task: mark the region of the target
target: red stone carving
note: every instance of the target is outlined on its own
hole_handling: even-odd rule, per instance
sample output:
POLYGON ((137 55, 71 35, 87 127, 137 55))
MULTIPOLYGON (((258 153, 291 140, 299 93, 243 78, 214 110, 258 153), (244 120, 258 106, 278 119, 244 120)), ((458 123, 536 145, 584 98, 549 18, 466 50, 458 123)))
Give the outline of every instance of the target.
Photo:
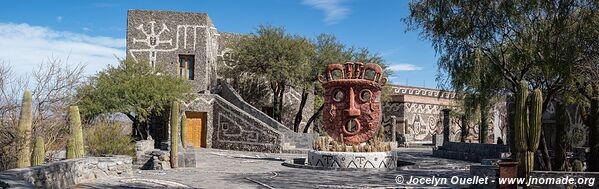
POLYGON ((387 83, 387 78, 382 77, 383 71, 379 65, 370 63, 364 64, 357 62, 348 62, 344 64, 329 64, 323 75, 318 77, 325 91, 324 98, 325 99, 323 113, 323 126, 326 132, 332 137, 338 141, 340 140, 342 134, 345 144, 358 144, 367 141, 376 134, 380 126, 382 112, 382 108, 380 98, 382 87, 387 83))

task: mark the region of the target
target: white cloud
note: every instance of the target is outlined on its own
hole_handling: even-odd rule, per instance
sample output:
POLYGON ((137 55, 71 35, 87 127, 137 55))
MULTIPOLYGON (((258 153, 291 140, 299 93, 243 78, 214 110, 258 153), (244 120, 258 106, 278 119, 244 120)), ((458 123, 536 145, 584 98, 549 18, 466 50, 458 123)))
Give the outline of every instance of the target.
POLYGON ((399 48, 392 48, 394 49, 389 49, 385 50, 380 53, 380 56, 384 57, 388 57, 393 56, 399 54, 400 50, 399 48))
POLYGON ((346 7, 341 4, 346 0, 303 0, 303 4, 311 6, 316 9, 322 10, 324 11, 326 15, 324 19, 324 22, 328 24, 334 24, 338 22, 346 17, 350 10, 346 7))
POLYGON ((388 68, 393 71, 413 71, 422 70, 422 67, 417 66, 412 64, 391 64, 388 68))
POLYGON ((63 19, 63 17, 61 16, 59 16, 55 19, 59 22, 61 22, 63 19))
POLYGON ((116 65, 118 60, 114 57, 124 57, 125 53, 125 39, 97 36, 91 36, 77 33, 53 30, 47 27, 33 26, 26 24, 0 23, 0 55, 0 60, 10 64, 18 74, 28 74, 44 61, 52 57, 60 59, 64 62, 71 64, 83 63, 87 65, 85 72, 88 76, 103 69, 109 64, 116 65))

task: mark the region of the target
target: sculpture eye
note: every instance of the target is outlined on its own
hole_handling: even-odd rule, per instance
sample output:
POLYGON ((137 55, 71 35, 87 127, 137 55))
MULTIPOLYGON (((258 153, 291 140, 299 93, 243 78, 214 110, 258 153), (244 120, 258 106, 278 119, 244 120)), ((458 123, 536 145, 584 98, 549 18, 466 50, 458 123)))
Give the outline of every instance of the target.
POLYGON ((338 90, 336 91, 335 91, 333 96, 333 100, 337 102, 341 102, 344 99, 345 95, 343 92, 344 91, 338 90))
POLYGON ((372 93, 371 91, 367 89, 364 89, 360 91, 360 96, 359 96, 362 101, 365 102, 370 101, 370 100, 372 97, 372 93))

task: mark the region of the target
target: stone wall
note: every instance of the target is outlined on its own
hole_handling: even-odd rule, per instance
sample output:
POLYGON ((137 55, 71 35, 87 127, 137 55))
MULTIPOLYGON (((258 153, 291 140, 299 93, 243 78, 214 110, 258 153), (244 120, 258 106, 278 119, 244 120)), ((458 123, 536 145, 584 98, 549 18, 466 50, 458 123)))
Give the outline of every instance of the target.
POLYGON ((206 148, 213 148, 213 134, 215 125, 213 121, 214 119, 213 109, 214 103, 214 96, 217 95, 209 94, 194 94, 193 100, 187 102, 183 102, 181 106, 182 111, 187 112, 206 112, 206 126, 204 127, 206 134, 201 136, 204 137, 205 135, 206 148))
MULTIPOLYGON (((434 135, 443 133, 443 124, 444 118, 442 110, 447 109, 456 111, 459 105, 456 99, 455 93, 441 90, 403 86, 392 86, 391 101, 383 105, 383 120, 388 120, 392 115, 397 118, 396 126, 398 136, 405 139, 405 143, 416 144, 428 144, 433 143, 434 135)), ((487 143, 495 143, 498 136, 501 137, 506 141, 507 131, 507 110, 505 101, 499 101, 491 107, 489 114, 489 122, 487 143)), ((450 141, 456 142, 460 141, 461 133, 460 121, 457 117, 451 116, 449 132, 450 141)), ((475 143, 478 142, 479 132, 479 125, 474 121, 467 127, 468 133, 467 138, 467 142, 475 143)))
POLYGON ((206 143, 206 148, 212 148, 249 151, 280 152, 282 136, 281 132, 240 108, 218 95, 212 94, 200 94, 193 100, 183 105, 185 111, 192 111, 207 112, 206 143))
POLYGON ((213 83, 216 79, 216 64, 218 52, 218 38, 219 34, 209 16, 205 13, 178 12, 168 11, 129 10, 127 21, 127 55, 137 61, 146 61, 152 65, 159 66, 163 66, 169 72, 178 76, 179 60, 179 55, 194 55, 194 75, 193 80, 187 80, 194 85, 194 92, 208 92, 211 88, 213 83))
POLYGON ((92 157, 59 161, 46 164, 40 166, 25 168, 8 170, 0 173, 0 187, 14 188, 68 188, 81 183, 91 182, 97 179, 120 176, 126 176, 131 174, 132 158, 128 156, 115 156, 113 157, 92 157))
POLYGON ((141 140, 135 142, 135 146, 136 156, 143 155, 148 153, 154 150, 154 140, 141 140))
POLYGON ((509 153, 509 146, 505 145, 491 144, 467 143, 445 142, 444 141, 443 146, 438 147, 438 149, 433 149, 433 156, 437 157, 453 159, 469 161, 476 162, 480 162, 484 159, 498 159, 502 158, 502 153, 509 153))

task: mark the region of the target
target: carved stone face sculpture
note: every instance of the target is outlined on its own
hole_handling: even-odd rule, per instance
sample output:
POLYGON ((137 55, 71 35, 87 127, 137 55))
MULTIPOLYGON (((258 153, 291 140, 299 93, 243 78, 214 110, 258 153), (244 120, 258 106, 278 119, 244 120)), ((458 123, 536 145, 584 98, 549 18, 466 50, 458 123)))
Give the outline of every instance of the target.
POLYGON ((343 139, 346 144, 358 144, 367 141, 375 135, 380 127, 381 113, 381 104, 380 100, 381 90, 387 81, 387 78, 382 77, 382 68, 376 64, 367 64, 348 62, 345 64, 330 64, 325 71, 325 77, 318 77, 325 91, 324 97, 323 120, 323 126, 326 132, 337 141, 341 141, 341 135, 343 135, 343 139))

